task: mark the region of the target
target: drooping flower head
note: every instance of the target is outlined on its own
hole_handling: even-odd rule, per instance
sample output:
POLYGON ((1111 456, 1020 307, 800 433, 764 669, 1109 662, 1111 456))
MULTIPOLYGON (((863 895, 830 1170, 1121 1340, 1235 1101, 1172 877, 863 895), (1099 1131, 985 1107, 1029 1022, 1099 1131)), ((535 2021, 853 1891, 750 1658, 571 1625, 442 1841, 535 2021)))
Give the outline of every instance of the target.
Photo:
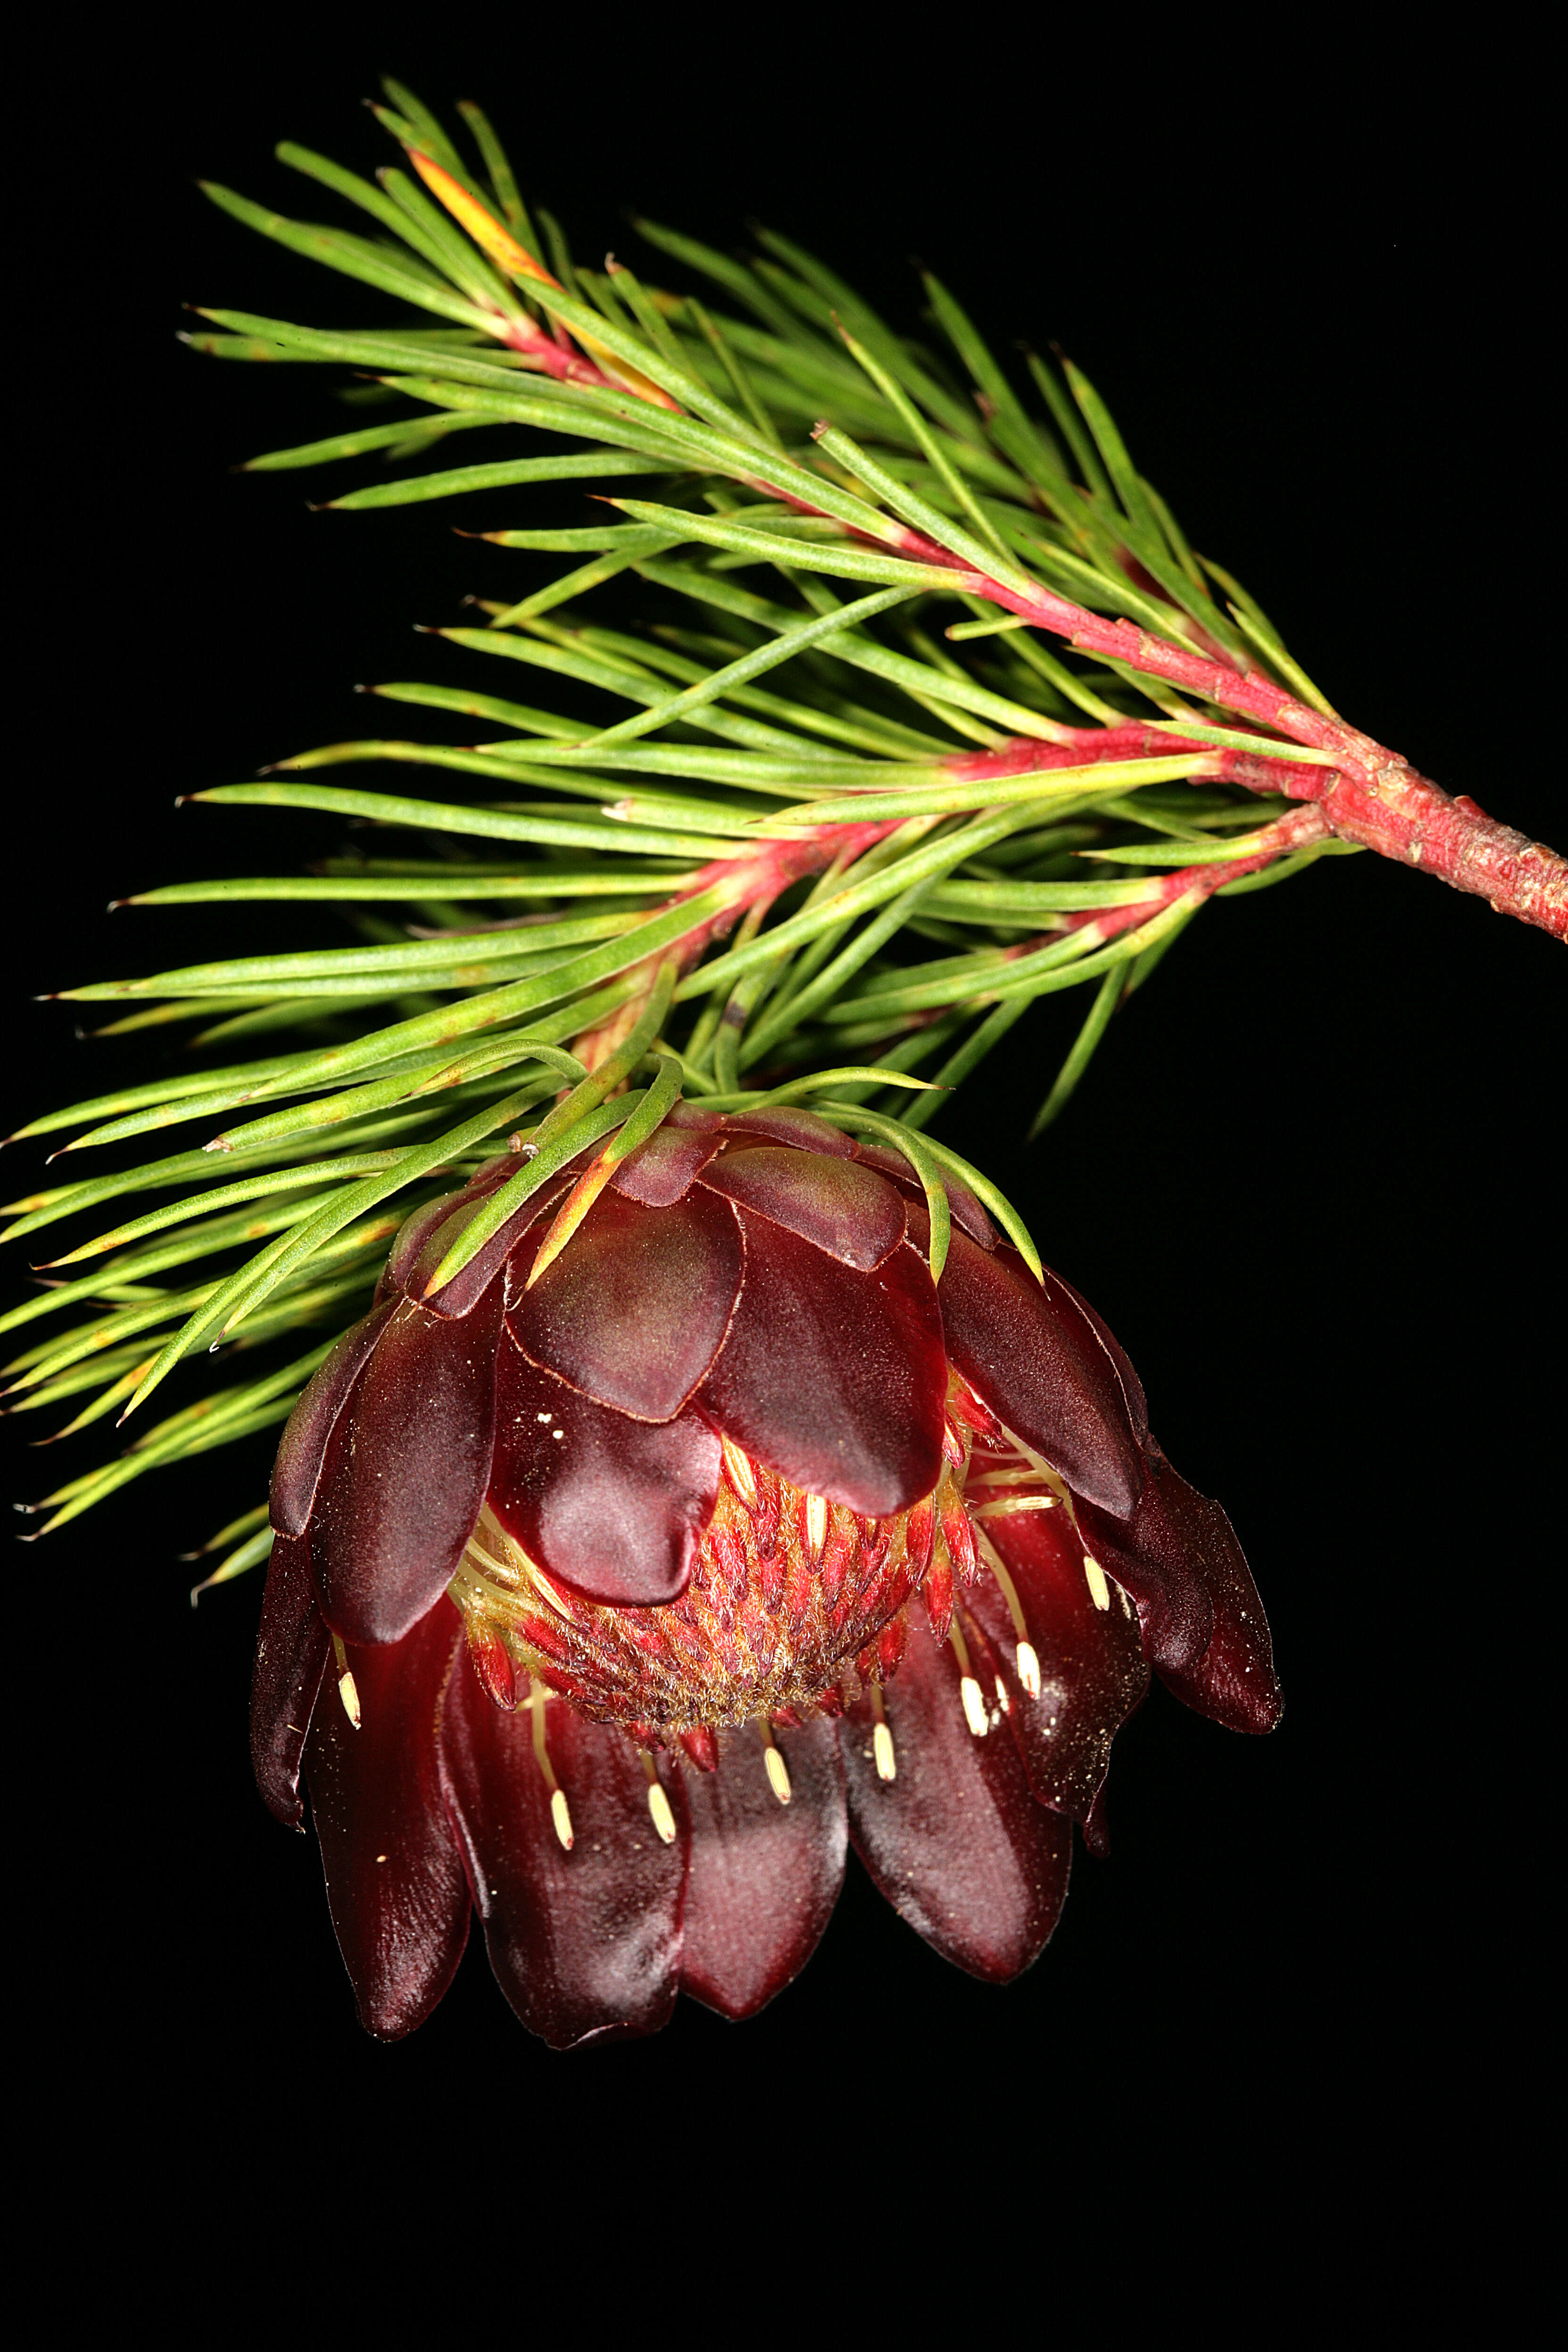
POLYGON ((951 1184, 952 1244, 933 1284, 926 1202, 905 1160, 799 1110, 722 1117, 681 1106, 617 1171, 564 1249, 530 1278, 575 1167, 530 1198, 441 1289, 430 1279, 515 1160, 502 1159, 407 1221, 393 1248, 372 1311, 324 1363, 288 1423, 273 1477, 274 1531, 253 1701, 255 1768, 272 1810, 298 1823, 304 1764, 337 1932, 367 2027, 404 2033, 441 1999, 479 1909, 497 1977, 523 2021, 555 2044, 662 2024, 682 1988, 731 2017, 756 2010, 807 1959, 833 1907, 850 1837, 883 1893, 936 1948, 982 1978, 1014 1977, 1043 1948, 1066 1894, 1073 1821, 1100 1846, 1110 1740, 1157 1669, 1181 1697, 1237 1729, 1267 1730, 1279 1712, 1266 1622, 1225 1514, 1181 1481, 1152 1439, 1137 1375, 1095 1312, 1056 1274, 1037 1280, 965 1187, 951 1184))

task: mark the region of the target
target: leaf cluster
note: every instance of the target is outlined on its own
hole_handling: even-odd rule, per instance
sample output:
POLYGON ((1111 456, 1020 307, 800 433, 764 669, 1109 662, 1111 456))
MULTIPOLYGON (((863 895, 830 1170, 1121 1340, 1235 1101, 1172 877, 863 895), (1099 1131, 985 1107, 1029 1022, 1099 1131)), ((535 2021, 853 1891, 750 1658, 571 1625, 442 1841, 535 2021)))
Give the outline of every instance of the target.
MULTIPOLYGON (((337 226, 293 218, 215 185, 212 199, 252 229, 387 298, 385 328, 348 331, 217 310, 187 340, 216 358, 343 369, 377 420, 252 458, 253 471, 371 467, 324 503, 336 512, 521 497, 479 536, 531 560, 518 591, 429 635, 443 675, 370 688, 381 702, 469 722, 460 743, 376 735, 299 753, 257 782, 216 784, 202 800, 317 812, 329 826, 317 870, 153 888, 137 904, 309 903, 331 908, 353 944, 205 961, 64 992, 115 1011, 107 1033, 183 1029, 188 1044, 161 1075, 35 1119, 20 1132, 116 1153, 121 1165, 12 1202, 7 1238, 83 1219, 91 1230, 45 1270, 51 1286, 0 1320, 29 1339, 6 1370, 10 1410, 74 1403, 62 1436, 140 1402, 195 1352, 312 1343, 278 1369, 199 1396, 118 1459, 44 1497, 53 1528, 151 1467, 279 1422, 338 1328, 363 1310, 387 1237, 409 1211, 514 1140, 521 1167, 468 1236, 469 1250, 549 1173, 606 1137, 638 1139, 679 1092, 719 1109, 801 1098, 905 1151, 927 1192, 938 1258, 946 1243, 945 1168, 976 1187, 1033 1255, 1008 1204, 923 1128, 955 1087, 1001 1048, 1001 1084, 1037 1101, 1035 1132, 1061 1112, 1113 1016, 1200 911, 1227 863, 1254 888, 1324 853, 1321 845, 1258 869, 1259 827, 1289 803, 1228 780, 1228 758, 1299 762, 1315 756, 1121 657, 1053 641, 996 600, 1044 590, 1330 709, 1238 583, 1193 550, 1082 373, 1029 352, 1026 395, 934 278, 921 336, 898 333, 816 257, 768 231, 738 258, 645 221, 651 270, 579 264, 550 215, 531 215, 488 119, 466 106, 467 156, 412 94, 390 82, 381 118, 401 157, 370 179, 289 144, 278 155, 346 215, 337 226), (1081 986, 1089 1008, 1047 1088, 1004 1045, 1037 998, 1081 986), (596 484, 580 523, 534 523, 532 499, 596 484), (174 1128, 201 1142, 147 1162, 125 1152, 174 1128), (361 789, 331 770, 398 769, 403 789, 361 789), (376 828, 369 855, 337 848, 350 823, 376 828), (104 1226, 100 1214, 147 1192, 158 1205, 104 1226), (1215 869, 1192 887, 1165 888, 1171 869, 1215 869), (609 1039, 593 1069, 572 1048, 609 1039)), ((214 1541, 242 1536, 216 1580, 265 1557, 264 1531, 245 1520, 214 1541)))

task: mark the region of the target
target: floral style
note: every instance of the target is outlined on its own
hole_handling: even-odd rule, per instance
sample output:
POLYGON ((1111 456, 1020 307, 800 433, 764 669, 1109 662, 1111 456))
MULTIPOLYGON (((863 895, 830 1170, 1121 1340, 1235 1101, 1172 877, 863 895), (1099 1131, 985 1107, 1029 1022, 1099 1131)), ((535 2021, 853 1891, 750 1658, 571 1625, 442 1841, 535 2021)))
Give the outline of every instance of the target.
POLYGON ((952 1245, 933 1285, 923 1192, 900 1156, 794 1109, 721 1116, 683 1106, 619 1166, 564 1248, 531 1280, 542 1241, 584 1160, 542 1188, 437 1291, 431 1276, 517 1159, 501 1159, 403 1226, 369 1314, 324 1362, 288 1423, 273 1477, 271 1551, 252 1701, 255 1770, 271 1810, 298 1825, 307 1777, 334 1924, 365 2026, 390 2038, 421 2023, 450 1983, 477 1908, 497 1979, 523 2021, 553 2046, 658 2028, 682 1990, 732 2019, 753 2013, 805 1964, 834 1906, 850 1840, 882 1892, 937 1950, 982 1979, 1009 1979, 1038 1957, 1065 1898, 1074 1821, 1100 1851, 1110 1743, 1157 1672, 1185 1702, 1237 1730, 1268 1730, 1280 1711, 1263 1610, 1227 1519, 1177 1475, 1152 1438, 1137 1375, 1095 1312, 1055 1273, 1037 1282, 965 1187, 951 1184, 952 1245))

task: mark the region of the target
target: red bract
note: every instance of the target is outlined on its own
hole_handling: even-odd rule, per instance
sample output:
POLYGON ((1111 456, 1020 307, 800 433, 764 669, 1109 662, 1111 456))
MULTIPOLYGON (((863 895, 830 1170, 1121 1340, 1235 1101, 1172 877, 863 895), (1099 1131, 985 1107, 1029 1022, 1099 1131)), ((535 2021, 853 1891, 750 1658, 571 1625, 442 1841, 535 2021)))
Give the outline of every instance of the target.
POLYGON ((953 1236, 939 1285, 930 1278, 925 1199, 902 1160, 793 1110, 721 1118, 683 1108, 618 1170, 569 1243, 530 1287, 536 1254, 575 1171, 542 1188, 439 1293, 429 1280, 512 1160, 412 1217, 395 1243, 373 1313, 341 1341, 298 1404, 279 1449, 252 1716, 256 1774, 272 1811, 298 1825, 304 1765, 337 1932, 366 2027, 395 2037, 424 2020, 451 1980, 477 1907, 496 1975, 522 2021, 553 2045, 657 2028, 682 1990, 731 2018, 758 2010, 809 1958, 835 1903, 850 1838, 882 1892, 935 1948, 981 1978, 1008 1979, 1039 1955, 1065 1897, 1074 1820, 1100 1850, 1110 1743, 1157 1670, 1184 1701, 1236 1729, 1268 1730, 1280 1706, 1261 1604, 1225 1513, 1178 1478, 1152 1438, 1137 1375, 1099 1318, 1058 1276, 1037 1282, 966 1189, 952 1186, 953 1236))

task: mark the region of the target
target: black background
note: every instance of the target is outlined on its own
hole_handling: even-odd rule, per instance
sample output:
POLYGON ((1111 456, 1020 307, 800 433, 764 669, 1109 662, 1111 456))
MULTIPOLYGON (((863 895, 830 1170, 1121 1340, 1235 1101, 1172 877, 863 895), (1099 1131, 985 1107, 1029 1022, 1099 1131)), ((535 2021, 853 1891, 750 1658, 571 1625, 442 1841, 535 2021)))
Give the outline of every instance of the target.
MULTIPOLYGON (((119 2120, 150 2150, 152 2186, 354 2177, 421 2195, 518 2168, 553 2215, 609 2196, 627 2245, 656 2254, 694 2183, 834 2233, 851 2198, 979 2195, 997 2263, 1032 2261, 1019 2198, 1089 2236, 1196 2165, 1218 2210, 1266 2204, 1325 2146, 1314 2210, 1348 2261, 1374 2231, 1378 2179, 1407 2171, 1488 2089, 1531 2002, 1543 1895, 1538 1723, 1555 1697, 1547 1601, 1560 1458, 1562 950, 1485 908, 1367 856, 1210 909, 1115 1027, 1069 1113, 1033 1152, 983 1075, 945 1129, 1018 1201, 1046 1254, 1094 1299, 1139 1364, 1167 1451, 1232 1512, 1270 1610, 1289 1711, 1272 1739, 1244 1742, 1156 1696, 1117 1744, 1110 1862, 1080 1861, 1061 1928, 1030 1977, 999 1992, 949 1970, 885 1909, 856 1866, 825 1944, 798 1984, 742 2030, 686 2004, 658 2040, 554 2058, 511 2021, 475 1942, 449 1999, 416 2038, 388 2050, 361 2036, 331 1940, 313 1846, 275 1827, 250 1787, 244 1722, 258 1579, 188 1607, 178 1554, 261 1493, 268 1445, 156 1477, 14 1563, 13 1687, 42 1703, 42 1731, 14 1760, 13 1807, 44 1839, 26 1896, 45 1968, 37 2006, 90 2087, 76 2110, 91 2146, 119 2120)), ((10 769, 7 1034, 15 1115, 111 1084, 133 1053, 75 1041, 68 1009, 28 1004, 31 991, 224 950, 205 910, 101 912, 126 887, 320 855, 329 824, 172 807, 174 796, 363 726, 356 679, 427 672, 406 633, 529 562, 454 539, 450 509, 311 516, 312 478, 231 474, 253 452, 337 428, 323 373, 219 368, 174 341, 184 299, 335 323, 377 315, 358 291, 256 241, 193 193, 198 171, 312 217, 326 205, 268 158, 285 134, 371 170, 383 136, 355 104, 385 65, 437 105, 476 95, 586 259, 615 245, 641 267, 628 208, 732 247, 758 216, 820 251, 902 325, 919 309, 910 256, 937 268, 997 344, 1057 338, 1092 376, 1194 540, 1241 575, 1342 710, 1447 785, 1546 839, 1563 839, 1560 754, 1535 754, 1530 714, 1555 699, 1536 654, 1557 614, 1537 511, 1548 400, 1528 152, 1491 144, 1518 87, 1339 54, 1291 80, 1244 50, 1184 62, 1005 16, 919 47, 912 32, 758 25, 751 69, 710 59, 701 24, 384 35, 285 14, 49 57, 26 222, 36 333, 13 350, 23 398, 10 477, 38 493, 26 539, 10 769)), ((1067 999, 1016 1030, 1047 1079, 1079 1009, 1067 999)), ((26 1496, 82 1464, 27 1453, 11 1424, 6 1492, 26 1496)), ((7 1197, 38 1180, 37 1146, 6 1152, 7 1197)), ((461 520, 521 520, 512 496, 461 520)))

